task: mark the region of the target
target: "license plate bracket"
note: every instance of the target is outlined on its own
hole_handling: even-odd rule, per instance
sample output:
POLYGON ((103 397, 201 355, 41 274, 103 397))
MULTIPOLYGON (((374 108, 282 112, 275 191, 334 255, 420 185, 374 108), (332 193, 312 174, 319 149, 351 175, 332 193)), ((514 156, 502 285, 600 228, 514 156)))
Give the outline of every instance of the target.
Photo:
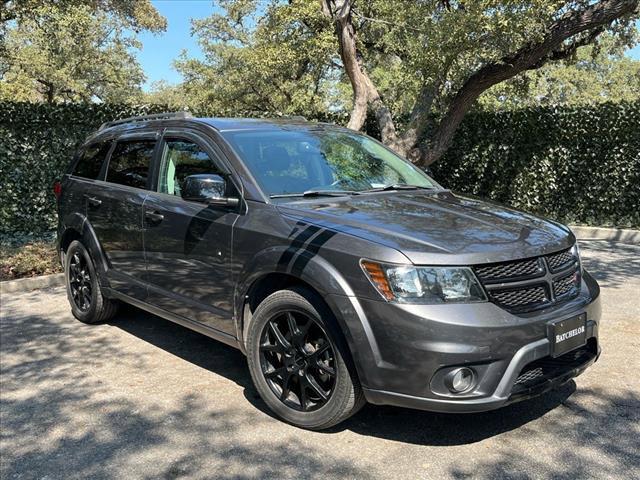
POLYGON ((566 319, 550 322, 547 326, 547 331, 551 349, 551 356, 555 358, 575 349, 585 345, 587 340, 586 335, 586 314, 582 314, 566 319))

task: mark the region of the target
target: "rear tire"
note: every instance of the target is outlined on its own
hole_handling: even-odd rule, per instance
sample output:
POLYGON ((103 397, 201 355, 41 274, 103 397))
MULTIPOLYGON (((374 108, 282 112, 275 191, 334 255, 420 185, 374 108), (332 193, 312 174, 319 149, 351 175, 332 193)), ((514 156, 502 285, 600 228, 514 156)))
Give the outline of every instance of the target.
POLYGON ((112 318, 116 313, 119 305, 117 301, 111 300, 104 297, 101 291, 93 261, 87 250, 80 241, 75 240, 69 245, 65 257, 65 276, 67 293, 73 315, 83 323, 92 324, 106 321, 112 318))
POLYGON ((332 314, 319 297, 307 289, 294 289, 274 292, 258 306, 248 327, 247 342, 247 358, 253 382, 261 397, 273 412, 284 421, 302 428, 317 430, 326 429, 343 421, 357 412, 365 403, 361 387, 351 362, 346 343, 332 314))

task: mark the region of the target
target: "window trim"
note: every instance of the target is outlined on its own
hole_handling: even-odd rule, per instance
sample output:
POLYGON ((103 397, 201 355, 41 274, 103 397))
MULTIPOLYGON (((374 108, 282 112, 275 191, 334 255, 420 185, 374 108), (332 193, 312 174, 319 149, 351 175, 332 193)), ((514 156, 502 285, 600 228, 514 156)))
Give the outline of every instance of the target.
POLYGON ((159 191, 160 171, 162 164, 165 147, 167 141, 174 140, 190 142, 194 143, 208 155, 219 169, 227 180, 231 181, 241 200, 244 198, 244 192, 243 183, 237 178, 237 174, 227 160, 224 154, 217 145, 199 132, 195 130, 187 128, 172 127, 163 130, 158 141, 157 152, 157 157, 154 163, 154 171, 151 176, 152 180, 151 192, 162 195, 169 195, 170 197, 186 201, 178 196, 159 191))
POLYGON ((99 178, 108 185, 112 186, 123 187, 143 191, 154 191, 151 189, 152 181, 152 176, 155 169, 160 141, 161 132, 156 129, 149 131, 124 134, 111 139, 112 145, 108 155, 107 160, 104 164, 99 178), (147 179, 145 188, 107 181, 107 177, 108 169, 112 160, 112 156, 119 142, 124 142, 146 141, 151 140, 155 142, 148 168, 147 179))
POLYGON ((106 166, 110 159, 111 154, 113 150, 114 143, 112 138, 107 138, 105 139, 92 141, 83 145, 77 150, 71 163, 71 167, 68 172, 69 176, 74 179, 79 179, 91 182, 100 181, 104 178, 103 174, 106 166), (109 144, 109 147, 102 161, 100 170, 98 172, 96 178, 89 178, 74 174, 77 168, 84 155, 88 149, 101 144, 109 144))

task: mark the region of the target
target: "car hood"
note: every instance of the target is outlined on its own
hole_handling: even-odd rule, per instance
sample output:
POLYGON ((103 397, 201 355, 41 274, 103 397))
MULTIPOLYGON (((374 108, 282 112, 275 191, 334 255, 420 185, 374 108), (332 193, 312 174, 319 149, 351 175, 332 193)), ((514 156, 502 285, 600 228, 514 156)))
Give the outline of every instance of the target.
POLYGON ((278 208, 285 215, 334 230, 346 233, 397 249, 415 264, 466 265, 526 258, 554 252, 573 245, 575 238, 568 228, 557 223, 490 202, 458 195, 446 190, 433 191, 399 191, 376 193, 345 197, 307 199, 279 204, 278 208))

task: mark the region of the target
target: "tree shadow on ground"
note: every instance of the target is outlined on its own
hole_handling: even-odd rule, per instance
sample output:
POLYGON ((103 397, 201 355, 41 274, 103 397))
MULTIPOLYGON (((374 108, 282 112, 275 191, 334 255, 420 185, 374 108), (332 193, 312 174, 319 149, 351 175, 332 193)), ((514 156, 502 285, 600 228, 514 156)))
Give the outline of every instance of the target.
POLYGON ((597 240, 581 240, 579 243, 581 250, 581 256, 583 265, 603 287, 616 288, 622 288, 627 282, 640 279, 640 246, 609 241, 597 240))
MULTIPOLYGON (((468 444, 517 428, 557 407, 575 391, 575 383, 571 382, 561 388, 537 399, 513 405, 495 412, 462 415, 440 414, 399 408, 368 405, 354 418, 328 431, 333 433, 348 429, 366 435, 418 444, 442 446, 468 444)), ((244 355, 233 348, 185 328, 138 310, 133 307, 128 307, 110 323, 133 335, 191 363, 221 375, 244 388, 244 396, 253 405, 268 415, 273 416, 259 396, 252 383, 244 355)))
POLYGON ((148 472, 147 478, 176 478, 186 476, 229 478, 279 478, 323 476, 368 478, 371 474, 336 453, 330 456, 304 443, 318 441, 331 442, 332 436, 351 431, 360 435, 420 446, 451 447, 455 449, 505 434, 509 441, 500 443, 487 459, 468 467, 453 466, 448 473, 457 478, 559 478, 588 476, 587 465, 598 465, 603 477, 629 477, 640 468, 640 398, 636 392, 578 389, 573 381, 539 398, 517 404, 492 412, 463 415, 436 414, 390 407, 368 406, 348 421, 321 435, 285 427, 286 435, 270 435, 267 440, 251 441, 251 431, 284 431, 261 411, 269 413, 252 385, 244 357, 239 351, 182 327, 132 308, 126 308, 103 328, 83 325, 69 317, 67 304, 59 301, 55 310, 39 304, 41 295, 37 291, 20 299, 30 304, 28 316, 15 304, 3 302, 1 328, 2 412, 0 478, 41 478, 48 475, 57 478, 119 478, 148 472), (198 391, 175 398, 169 406, 131 394, 125 377, 115 383, 123 389, 114 393, 114 382, 105 383, 98 372, 101 365, 135 367, 142 375, 167 368, 139 354, 137 348, 123 348, 112 331, 113 327, 196 366, 229 379, 244 390, 244 395, 257 410, 247 409, 241 401, 211 407, 207 396, 198 391), (519 447, 540 438, 552 439, 554 460, 519 447))
MULTIPOLYGON (((257 478, 307 477, 312 472, 322 472, 335 477, 367 477, 367 473, 338 457, 329 462, 311 449, 291 442, 287 436, 271 438, 266 441, 252 441, 242 435, 272 421, 268 417, 233 404, 213 408, 202 394, 196 392, 175 398, 165 405, 162 397, 151 400, 127 391, 131 378, 121 375, 122 390, 101 378, 105 365, 116 370, 121 366, 129 372, 133 363, 142 375, 162 367, 131 349, 123 348, 109 326, 87 326, 73 320, 68 313, 68 308, 39 309, 39 292, 22 296, 22 300, 31 303, 30 315, 21 315, 18 305, 3 301, 0 326, 2 390, 0 398, 1 433, 0 478, 132 478, 148 471, 147 478, 177 478, 187 476, 207 478, 257 478)), ((225 375, 248 387, 250 383, 240 352, 153 316, 128 308, 112 322, 117 326, 133 325, 131 333, 158 347, 169 351, 213 372, 225 375)))
MULTIPOLYGON (((481 463, 472 470, 456 469, 451 471, 452 477, 496 478, 513 477, 530 478, 521 469, 535 473, 532 477, 575 478, 587 473, 581 462, 597 461, 583 458, 580 451, 586 451, 601 464, 604 475, 625 476, 627 472, 640 469, 640 397, 632 391, 620 392, 589 389, 576 389, 576 383, 572 381, 540 397, 511 405, 495 411, 471 414, 442 414, 391 407, 368 405, 354 417, 324 433, 329 441, 331 436, 349 430, 360 435, 424 446, 466 446, 510 432, 524 443, 539 436, 552 437, 557 448, 555 454, 565 463, 555 463, 513 446, 506 446, 497 452, 498 460, 481 463), (571 421, 547 421, 544 417, 560 408, 562 417, 571 421), (537 425, 542 418, 544 426, 537 425)), ((243 355, 235 349, 153 316, 138 313, 135 321, 125 317, 114 321, 114 325, 187 361, 226 377, 244 388, 244 396, 255 407, 268 415, 272 416, 253 387, 243 355)))

